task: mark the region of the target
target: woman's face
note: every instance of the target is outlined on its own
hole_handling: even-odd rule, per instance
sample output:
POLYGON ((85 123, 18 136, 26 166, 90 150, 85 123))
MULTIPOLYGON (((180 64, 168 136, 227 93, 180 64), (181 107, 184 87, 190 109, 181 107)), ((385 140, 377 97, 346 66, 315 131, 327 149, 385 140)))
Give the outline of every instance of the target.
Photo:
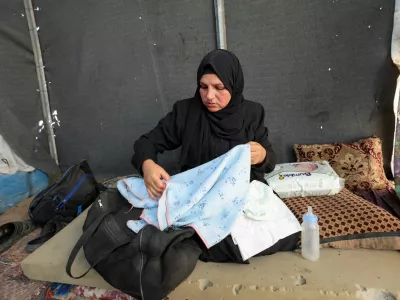
POLYGON ((217 112, 221 110, 226 107, 229 103, 231 99, 231 95, 219 78, 214 74, 206 74, 201 77, 200 82, 200 87, 199 91, 203 103, 207 108, 211 112, 217 112))

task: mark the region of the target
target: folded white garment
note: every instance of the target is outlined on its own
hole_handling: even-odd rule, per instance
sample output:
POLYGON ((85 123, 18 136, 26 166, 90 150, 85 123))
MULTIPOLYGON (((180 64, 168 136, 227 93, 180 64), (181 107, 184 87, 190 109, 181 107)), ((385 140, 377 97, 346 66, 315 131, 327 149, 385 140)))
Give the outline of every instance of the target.
POLYGON ((15 153, 13 151, 3 137, 0 134, 0 174, 10 174, 8 175, 14 174, 19 171, 30 172, 34 171, 35 169, 27 164, 15 153))
POLYGON ((301 230, 300 224, 293 214, 282 201, 275 195, 270 187, 258 181, 253 181, 250 186, 244 211, 237 219, 230 234, 235 242, 239 247, 243 260, 247 260, 255 255, 272 246, 281 239, 282 239, 301 230))

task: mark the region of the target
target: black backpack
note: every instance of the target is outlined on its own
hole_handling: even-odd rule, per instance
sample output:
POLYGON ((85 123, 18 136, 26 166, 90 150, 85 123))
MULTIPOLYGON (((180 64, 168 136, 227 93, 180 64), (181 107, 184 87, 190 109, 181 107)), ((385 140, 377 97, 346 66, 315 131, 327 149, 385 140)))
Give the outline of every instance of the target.
POLYGON ((116 189, 109 189, 100 193, 99 197, 89 209, 83 228, 83 234, 74 247, 67 262, 66 271, 69 276, 76 279, 81 278, 87 274, 90 270, 79 276, 72 276, 71 271, 72 264, 81 247, 83 247, 84 254, 91 267, 95 269, 109 284, 127 294, 141 300, 159 300, 165 297, 191 274, 202 251, 193 238, 195 231, 191 228, 187 228, 163 232, 154 227, 149 225, 145 227, 137 234, 130 230, 126 225, 127 220, 138 220, 143 209, 132 208, 128 201, 122 197, 116 189))
POLYGON ((70 167, 58 181, 54 184, 37 195, 33 200, 28 209, 29 215, 34 224, 43 226, 52 219, 57 216, 70 220, 74 218, 90 206, 97 197, 100 190, 105 189, 96 180, 86 160, 83 160, 78 163, 70 167))

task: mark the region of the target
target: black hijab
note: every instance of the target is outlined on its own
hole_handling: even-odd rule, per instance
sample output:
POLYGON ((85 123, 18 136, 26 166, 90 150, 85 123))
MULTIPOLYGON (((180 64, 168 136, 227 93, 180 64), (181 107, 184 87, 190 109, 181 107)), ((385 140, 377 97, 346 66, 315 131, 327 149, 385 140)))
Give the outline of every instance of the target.
POLYGON ((199 164, 205 163, 222 154, 213 144, 213 135, 221 139, 226 140, 228 150, 239 144, 245 143, 245 134, 243 104, 244 99, 242 94, 244 86, 244 81, 242 69, 238 58, 231 52, 224 50, 214 50, 207 54, 200 63, 197 74, 197 88, 189 114, 185 142, 183 144, 181 163, 185 163, 189 150, 192 163, 199 164), (231 95, 231 99, 228 105, 223 109, 217 112, 209 112, 207 108, 203 105, 199 91, 200 87, 200 81, 203 74, 215 73, 222 82, 231 95))
POLYGON ((242 95, 244 86, 244 81, 242 69, 238 58, 231 52, 224 50, 214 50, 205 56, 199 66, 197 74, 197 83, 198 85, 195 97, 202 105, 202 107, 209 121, 211 129, 218 137, 230 140, 241 141, 243 138, 243 132, 244 118, 242 105, 244 100, 242 95), (202 103, 199 91, 201 77, 205 74, 213 72, 217 75, 231 95, 231 99, 227 107, 215 113, 209 112, 202 103))

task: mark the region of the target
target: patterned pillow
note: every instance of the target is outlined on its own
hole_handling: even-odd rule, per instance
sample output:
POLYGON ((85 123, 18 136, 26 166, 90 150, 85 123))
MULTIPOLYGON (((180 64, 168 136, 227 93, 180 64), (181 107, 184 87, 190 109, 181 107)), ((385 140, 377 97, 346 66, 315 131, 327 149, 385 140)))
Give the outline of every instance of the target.
POLYGON ((341 178, 345 179, 346 188, 352 190, 356 189, 369 190, 376 190, 393 188, 391 184, 386 177, 383 166, 382 145, 381 140, 375 136, 370 138, 361 140, 357 142, 349 144, 330 144, 302 145, 296 144, 294 147, 298 162, 313 161, 318 161, 325 160, 329 162, 332 167, 341 178))
POLYGON ((383 209, 365 200, 344 188, 339 194, 332 196, 304 197, 282 199, 300 222, 302 222, 302 217, 307 210, 307 206, 312 206, 314 213, 319 217, 320 235, 320 242, 323 247, 329 247, 345 249, 363 248, 370 249, 393 250, 400 250, 400 220, 393 216, 383 209))

